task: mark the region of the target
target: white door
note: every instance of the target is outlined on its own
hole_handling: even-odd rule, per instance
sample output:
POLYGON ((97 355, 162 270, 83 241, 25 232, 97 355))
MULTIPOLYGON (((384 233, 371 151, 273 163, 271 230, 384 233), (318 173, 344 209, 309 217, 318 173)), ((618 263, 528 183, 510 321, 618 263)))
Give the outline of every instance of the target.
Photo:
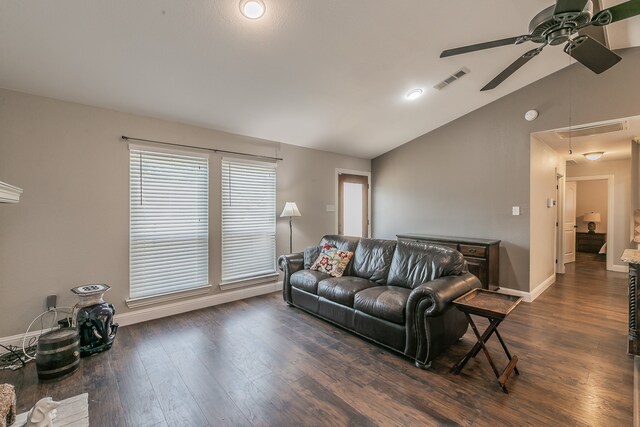
POLYGON ((338 180, 339 188, 338 187, 339 217, 338 226, 339 234, 343 235, 359 237, 368 237, 368 190, 369 186, 368 181, 368 176, 346 174, 340 172, 338 180))
POLYGON ((576 236, 576 204, 577 184, 574 180, 569 182, 566 182, 565 191, 564 216, 563 231, 563 239, 564 247, 563 264, 575 262, 576 236))

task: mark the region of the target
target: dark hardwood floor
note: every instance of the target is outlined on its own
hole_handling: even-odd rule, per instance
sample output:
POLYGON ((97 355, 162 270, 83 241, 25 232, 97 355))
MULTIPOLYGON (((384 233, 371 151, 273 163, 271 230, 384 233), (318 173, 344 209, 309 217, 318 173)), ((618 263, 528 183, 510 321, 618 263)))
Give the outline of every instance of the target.
MULTIPOLYGON (((457 376, 448 373, 451 366, 475 343, 471 331, 425 372, 405 359, 286 305, 278 293, 121 328, 112 350, 83 360, 80 371, 58 383, 38 384, 34 364, 15 372, 0 372, 0 382, 13 383, 17 388, 19 412, 26 411, 39 398, 48 394, 59 400, 84 392, 89 392, 91 426, 194 426, 393 425, 556 426, 560 425, 619 426, 632 425, 633 362, 626 356, 626 274, 604 271, 599 260, 580 255, 577 263, 568 266, 567 273, 532 304, 522 304, 499 328, 513 353, 519 356, 520 377, 513 375, 507 384, 510 394, 502 393, 485 358, 480 354, 457 376)), ((507 361, 494 337, 489 343, 490 352, 501 365, 507 361)))

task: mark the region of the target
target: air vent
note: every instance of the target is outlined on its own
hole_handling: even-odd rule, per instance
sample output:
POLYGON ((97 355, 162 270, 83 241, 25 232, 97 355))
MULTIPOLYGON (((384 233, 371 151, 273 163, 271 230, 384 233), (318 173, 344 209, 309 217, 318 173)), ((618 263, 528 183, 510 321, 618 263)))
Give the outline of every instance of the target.
POLYGON ((566 162, 566 166, 573 166, 577 165, 577 164, 576 160, 572 159, 567 159, 566 162))
POLYGON ((628 121, 619 121, 581 127, 576 127, 570 130, 555 131, 556 136, 563 139, 591 136, 601 134, 616 132, 628 129, 628 121))
POLYGON ((464 76, 470 72, 466 67, 463 67, 463 68, 457 71, 439 83, 434 86, 435 89, 440 90, 454 82, 464 76))

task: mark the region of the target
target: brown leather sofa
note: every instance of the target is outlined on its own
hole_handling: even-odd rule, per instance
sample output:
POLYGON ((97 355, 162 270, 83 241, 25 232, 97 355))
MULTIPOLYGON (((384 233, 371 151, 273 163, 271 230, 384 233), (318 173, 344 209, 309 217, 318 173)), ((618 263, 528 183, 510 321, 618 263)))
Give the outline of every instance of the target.
POLYGON ((323 237, 318 248, 308 248, 305 252, 281 256, 278 261, 280 268, 284 273, 283 286, 283 297, 288 304, 304 310, 414 359, 417 366, 421 368, 429 367, 432 360, 466 333, 468 323, 464 315, 451 304, 452 300, 481 285, 479 280, 467 271, 466 262, 461 253, 449 248, 421 243, 327 235, 323 237), (309 270, 324 243, 330 243, 339 249, 355 252, 342 277, 335 278, 325 273, 309 270))

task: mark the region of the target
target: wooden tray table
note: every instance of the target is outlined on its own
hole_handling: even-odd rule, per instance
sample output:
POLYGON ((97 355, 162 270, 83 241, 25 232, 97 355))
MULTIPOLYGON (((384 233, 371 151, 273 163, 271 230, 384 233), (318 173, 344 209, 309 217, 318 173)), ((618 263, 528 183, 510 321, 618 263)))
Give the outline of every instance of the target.
POLYGON ((476 343, 472 348, 451 370, 455 374, 459 374, 469 360, 477 355, 481 348, 482 349, 492 368, 500 386, 504 393, 509 393, 505 384, 511 372, 519 373, 516 366, 518 359, 517 355, 512 356, 497 329, 500 324, 521 302, 523 298, 482 289, 475 289, 453 301, 454 305, 465 314, 477 339, 476 343), (495 333, 509 361, 505 368, 499 372, 484 343, 495 333), (471 316, 471 314, 487 318, 491 322, 486 330, 480 334, 471 316))

